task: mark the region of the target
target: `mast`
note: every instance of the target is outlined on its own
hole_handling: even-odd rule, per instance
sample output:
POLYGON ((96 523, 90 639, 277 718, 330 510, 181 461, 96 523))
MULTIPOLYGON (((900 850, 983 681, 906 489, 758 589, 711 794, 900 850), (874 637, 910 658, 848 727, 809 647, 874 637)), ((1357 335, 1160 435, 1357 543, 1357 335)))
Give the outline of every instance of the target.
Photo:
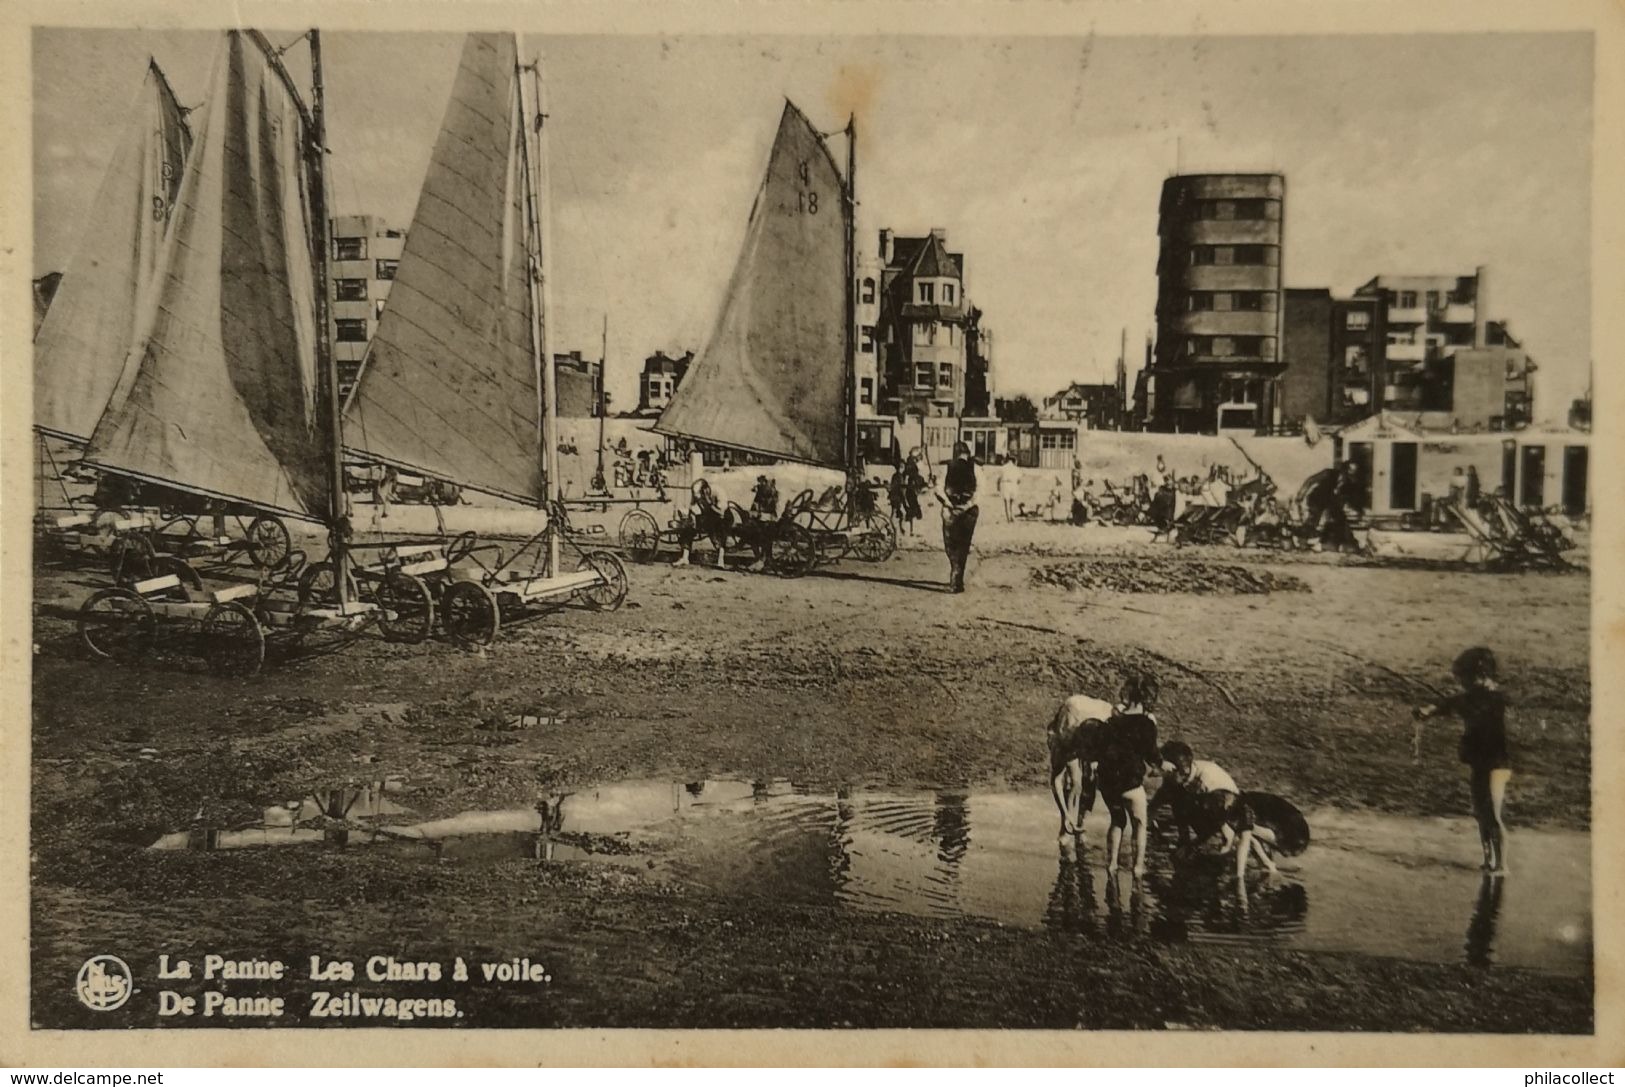
MULTIPOLYGON (((560 498, 556 458, 556 374, 552 348, 551 313, 549 302, 551 246, 543 236, 543 226, 549 215, 547 182, 544 85, 541 78, 541 54, 529 68, 532 77, 535 108, 535 159, 525 171, 526 205, 530 219, 531 255, 532 348, 539 377, 539 455, 545 493, 544 508, 551 517, 549 506, 560 498)), ((557 576, 559 565, 559 534, 557 530, 547 532, 547 576, 557 576)), ((517 83, 527 151, 531 144, 532 124, 524 109, 523 77, 517 83)))
POLYGON ((326 152, 322 62, 319 30, 314 28, 308 32, 312 78, 312 96, 310 134, 311 214, 313 219, 315 312, 319 330, 315 340, 318 386, 326 397, 326 441, 330 460, 330 504, 328 514, 329 547, 340 614, 350 605, 347 545, 347 500, 342 461, 341 407, 330 339, 328 293, 328 261, 330 224, 328 216, 324 156, 326 152))
POLYGON ((855 183, 855 114, 849 114, 849 122, 846 128, 848 157, 845 191, 846 219, 845 225, 846 281, 845 285, 846 311, 844 350, 845 365, 846 429, 844 454, 848 473, 857 468, 857 445, 856 340, 856 264, 855 241, 856 196, 855 183))
POLYGON ((603 319, 598 397, 599 428, 596 469, 594 480, 594 490, 607 491, 604 474, 604 448, 608 398, 607 389, 607 337, 608 315, 606 310, 603 319))

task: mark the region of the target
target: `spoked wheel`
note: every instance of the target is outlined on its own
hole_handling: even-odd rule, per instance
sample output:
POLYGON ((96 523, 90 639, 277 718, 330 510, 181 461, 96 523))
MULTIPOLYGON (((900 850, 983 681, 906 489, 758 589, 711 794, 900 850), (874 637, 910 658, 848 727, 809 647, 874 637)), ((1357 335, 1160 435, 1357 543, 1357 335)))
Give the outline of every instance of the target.
POLYGON ((78 630, 81 641, 90 653, 97 658, 127 661, 137 659, 150 650, 157 622, 150 606, 142 597, 127 589, 113 588, 97 592, 79 609, 78 630))
POLYGON ((872 562, 883 562, 890 558, 897 548, 896 527, 888 517, 877 513, 869 515, 858 524, 851 536, 851 552, 859 561, 872 562))
POLYGON ((484 585, 475 581, 457 581, 448 587, 441 601, 440 608, 442 628, 455 643, 466 648, 491 645, 500 628, 500 609, 495 595, 484 585))
POLYGON ((621 546, 635 562, 646 563, 654 561, 658 554, 660 538, 660 529, 654 517, 645 510, 635 509, 628 512, 621 522, 619 529, 619 538, 621 546))
POLYGON ((284 560, 291 550, 291 535, 281 518, 266 515, 255 518, 248 527, 247 538, 248 551, 253 564, 261 569, 272 569, 284 560))
POLYGON ((433 628, 435 607, 432 595, 426 583, 416 575, 394 572, 377 585, 375 601, 380 609, 379 628, 386 641, 417 645, 424 640, 433 628))
POLYGON ((796 578, 806 575, 816 566, 818 559, 818 548, 816 540, 809 529, 799 524, 790 523, 781 526, 773 541, 769 559, 769 567, 781 577, 796 578))
POLYGON ((245 677, 257 674, 264 662, 265 650, 264 632, 254 614, 235 601, 216 604, 209 609, 202 620, 200 636, 201 651, 211 671, 218 675, 245 677))
MULTIPOLYGON (((299 576, 297 591, 299 604, 304 607, 313 604, 333 604, 337 602, 336 581, 332 562, 324 560, 306 567, 299 576)), ((350 599, 360 598, 358 584, 353 573, 348 573, 350 599)))
POLYGON ((590 569, 596 572, 601 580, 580 593, 581 598, 592 610, 611 611, 618 609, 628 593, 628 581, 624 566, 618 557, 606 551, 598 550, 584 553, 578 566, 578 570, 590 569))

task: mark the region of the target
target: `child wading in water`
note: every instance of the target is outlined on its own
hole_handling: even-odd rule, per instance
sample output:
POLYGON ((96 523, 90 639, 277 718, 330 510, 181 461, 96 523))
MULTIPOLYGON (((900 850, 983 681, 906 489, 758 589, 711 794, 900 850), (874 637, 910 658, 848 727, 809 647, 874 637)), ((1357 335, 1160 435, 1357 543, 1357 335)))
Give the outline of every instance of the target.
POLYGON ((1479 827, 1485 871, 1495 876, 1506 875, 1505 828, 1502 816, 1506 787, 1512 775, 1505 722, 1508 699, 1496 684, 1497 664, 1492 650, 1476 646, 1461 653, 1451 668, 1463 691, 1434 704, 1418 706, 1413 713, 1419 721, 1441 714, 1453 714, 1461 719, 1465 727, 1458 749, 1460 760, 1469 767, 1473 811, 1479 827))

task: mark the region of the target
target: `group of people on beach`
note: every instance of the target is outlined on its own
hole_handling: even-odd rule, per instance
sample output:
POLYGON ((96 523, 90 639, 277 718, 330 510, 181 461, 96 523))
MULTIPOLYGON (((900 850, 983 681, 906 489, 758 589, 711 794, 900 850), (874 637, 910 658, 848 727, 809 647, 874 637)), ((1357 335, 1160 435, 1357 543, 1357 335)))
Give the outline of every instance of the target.
MULTIPOLYGON (((1118 873, 1125 840, 1131 842, 1130 868, 1134 877, 1144 876, 1152 812, 1168 807, 1183 851, 1215 843, 1219 854, 1235 854, 1235 875, 1244 894, 1248 859, 1255 856, 1270 876, 1279 872, 1273 855, 1286 829, 1270 825, 1269 812, 1261 813, 1230 772, 1211 759, 1197 758, 1192 746, 1180 740, 1159 744, 1156 710, 1160 688, 1155 674, 1137 670, 1124 677, 1115 702, 1075 693, 1062 701, 1045 728, 1051 787, 1060 818, 1060 841, 1064 850, 1082 841, 1084 818, 1099 796, 1109 813, 1105 859, 1108 876, 1118 873), (1160 777, 1155 794, 1147 794, 1147 779, 1160 777)), ((1491 649, 1479 646, 1462 652, 1451 667, 1460 692, 1414 708, 1417 723, 1439 716, 1455 716, 1464 724, 1457 755, 1467 771, 1472 810, 1479 830, 1485 874, 1499 878, 1507 873, 1504 803, 1512 773, 1506 723, 1508 698, 1498 685, 1497 661, 1491 649)))

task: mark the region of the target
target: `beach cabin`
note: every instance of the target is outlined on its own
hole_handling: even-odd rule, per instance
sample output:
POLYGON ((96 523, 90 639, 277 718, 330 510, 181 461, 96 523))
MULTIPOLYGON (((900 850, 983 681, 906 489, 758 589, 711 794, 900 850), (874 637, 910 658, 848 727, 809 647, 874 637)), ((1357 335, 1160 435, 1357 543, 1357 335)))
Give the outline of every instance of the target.
POLYGON ((1400 517, 1421 512, 1430 502, 1449 498, 1457 468, 1475 470, 1483 493, 1499 490, 1521 508, 1581 517, 1590 513, 1588 432, 1561 428, 1533 428, 1504 432, 1445 433, 1419 430, 1384 412, 1343 429, 1335 438, 1336 461, 1353 461, 1361 481, 1361 508, 1374 517, 1400 517))

